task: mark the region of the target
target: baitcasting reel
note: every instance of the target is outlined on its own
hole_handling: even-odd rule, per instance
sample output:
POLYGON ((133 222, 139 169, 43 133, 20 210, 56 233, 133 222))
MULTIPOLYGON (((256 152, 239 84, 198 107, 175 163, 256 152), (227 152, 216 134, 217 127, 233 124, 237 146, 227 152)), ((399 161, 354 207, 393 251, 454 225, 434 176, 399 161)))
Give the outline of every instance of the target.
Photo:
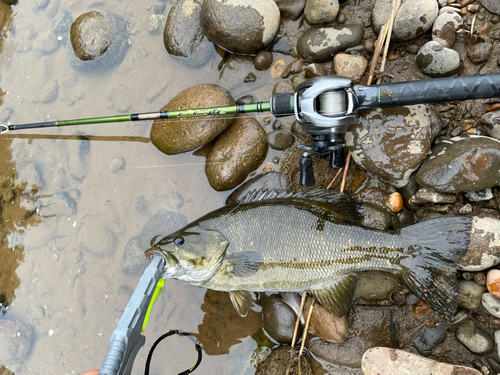
POLYGON ((311 187, 315 182, 314 173, 312 167, 312 156, 323 158, 330 156, 330 167, 339 169, 345 165, 342 137, 348 126, 356 122, 358 111, 363 109, 389 107, 461 100, 500 97, 500 73, 491 74, 435 79, 368 86, 358 85, 353 85, 353 81, 345 77, 332 75, 313 78, 305 81, 298 86, 293 94, 275 94, 270 101, 270 110, 277 117, 294 115, 299 122, 303 124, 312 138, 312 146, 299 145, 304 151, 300 160, 300 186, 311 187))

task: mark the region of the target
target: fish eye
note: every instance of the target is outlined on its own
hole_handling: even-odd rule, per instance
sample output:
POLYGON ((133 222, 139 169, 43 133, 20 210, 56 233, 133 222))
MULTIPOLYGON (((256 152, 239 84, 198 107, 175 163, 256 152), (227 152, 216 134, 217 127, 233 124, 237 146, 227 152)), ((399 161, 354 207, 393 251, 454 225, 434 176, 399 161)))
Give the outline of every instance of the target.
POLYGON ((180 246, 184 244, 185 241, 183 237, 181 235, 180 237, 176 237, 173 242, 176 246, 180 246))

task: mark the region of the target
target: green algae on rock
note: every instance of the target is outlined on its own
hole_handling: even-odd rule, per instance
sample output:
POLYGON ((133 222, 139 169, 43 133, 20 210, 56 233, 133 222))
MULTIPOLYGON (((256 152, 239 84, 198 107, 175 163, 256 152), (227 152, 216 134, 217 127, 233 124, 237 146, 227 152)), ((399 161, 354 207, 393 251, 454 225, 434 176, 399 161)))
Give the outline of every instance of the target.
MULTIPOLYGON (((167 154, 172 155, 194 150, 205 145, 211 141, 231 124, 234 118, 233 115, 226 114, 224 115, 210 116, 210 118, 188 118, 155 120, 152 125, 150 137, 153 144, 161 151, 167 154)), ((220 106, 230 106, 235 104, 234 100, 227 90, 215 84, 200 84, 184 90, 176 96, 166 105, 160 111, 171 111, 194 108, 200 108, 220 106)))

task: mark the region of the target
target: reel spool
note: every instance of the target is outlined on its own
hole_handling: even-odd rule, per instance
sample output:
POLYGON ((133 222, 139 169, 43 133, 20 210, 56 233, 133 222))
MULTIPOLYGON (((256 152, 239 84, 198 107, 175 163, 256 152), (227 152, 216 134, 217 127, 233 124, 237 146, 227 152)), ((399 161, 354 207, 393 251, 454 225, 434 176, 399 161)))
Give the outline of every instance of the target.
POLYGON ((342 137, 348 126, 356 121, 359 103, 353 88, 353 82, 349 78, 338 76, 322 76, 305 81, 298 86, 294 95, 294 109, 297 120, 304 125, 312 137, 312 146, 298 146, 305 151, 300 158, 300 185, 307 187, 314 185, 315 181, 312 165, 312 156, 323 158, 330 156, 330 168, 340 168, 345 166, 344 153, 344 145, 341 141, 342 137))

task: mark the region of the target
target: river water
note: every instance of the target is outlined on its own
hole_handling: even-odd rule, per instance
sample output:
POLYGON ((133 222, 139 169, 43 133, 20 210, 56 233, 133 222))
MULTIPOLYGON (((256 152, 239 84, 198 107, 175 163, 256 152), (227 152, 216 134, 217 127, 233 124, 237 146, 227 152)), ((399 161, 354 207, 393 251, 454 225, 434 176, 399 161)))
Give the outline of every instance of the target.
MULTIPOLYGON (((100 367, 107 350, 111 334, 140 276, 122 273, 123 252, 129 240, 141 234, 146 223, 155 213, 165 210, 182 214, 190 221, 222 205, 229 192, 219 193, 210 188, 204 173, 204 157, 202 153, 167 156, 158 151, 149 141, 151 121, 137 123, 106 124, 19 131, 0 136, 3 207, 3 239, 0 250, 0 293, 9 307, 0 319, 20 322, 33 330, 28 356, 21 360, 14 358, 2 364, 17 374, 74 374, 100 367), (18 187, 12 191, 8 182, 16 172, 18 187), (86 162, 78 164, 83 149, 86 162)), ((162 35, 151 35, 148 31, 148 22, 156 1, 109 0, 20 0, 20 4, 11 8, 0 1, 4 32, 3 49, 0 55, 2 102, 0 109, 0 121, 13 124, 157 111, 183 89, 202 83, 218 83, 221 56, 216 53, 204 67, 197 69, 189 68, 169 56, 163 45, 162 35), (77 71, 71 67, 68 57, 68 43, 63 44, 52 31, 52 24, 68 11, 74 19, 90 10, 111 11, 128 21, 129 46, 123 61, 116 67, 97 73, 77 71)), ((167 280, 163 294, 157 302, 145 334, 148 340, 137 356, 133 373, 142 374, 147 354, 154 340, 171 329, 180 329, 197 334, 206 349, 199 373, 254 373, 248 361, 257 344, 251 337, 260 324, 259 306, 251 319, 244 324, 233 313, 227 297, 177 281, 167 280)), ((173 337, 162 343, 153 356, 151 374, 179 373, 196 362, 196 350, 187 338, 173 337)), ((230 90, 235 98, 251 92, 256 100, 268 100, 276 79, 269 72, 257 73, 256 83, 238 85, 230 90)), ((180 222, 168 222, 168 228, 178 227, 180 222)), ((173 1, 169 0, 164 14, 166 17, 173 1)), ((270 152, 266 162, 276 155, 270 152)))

